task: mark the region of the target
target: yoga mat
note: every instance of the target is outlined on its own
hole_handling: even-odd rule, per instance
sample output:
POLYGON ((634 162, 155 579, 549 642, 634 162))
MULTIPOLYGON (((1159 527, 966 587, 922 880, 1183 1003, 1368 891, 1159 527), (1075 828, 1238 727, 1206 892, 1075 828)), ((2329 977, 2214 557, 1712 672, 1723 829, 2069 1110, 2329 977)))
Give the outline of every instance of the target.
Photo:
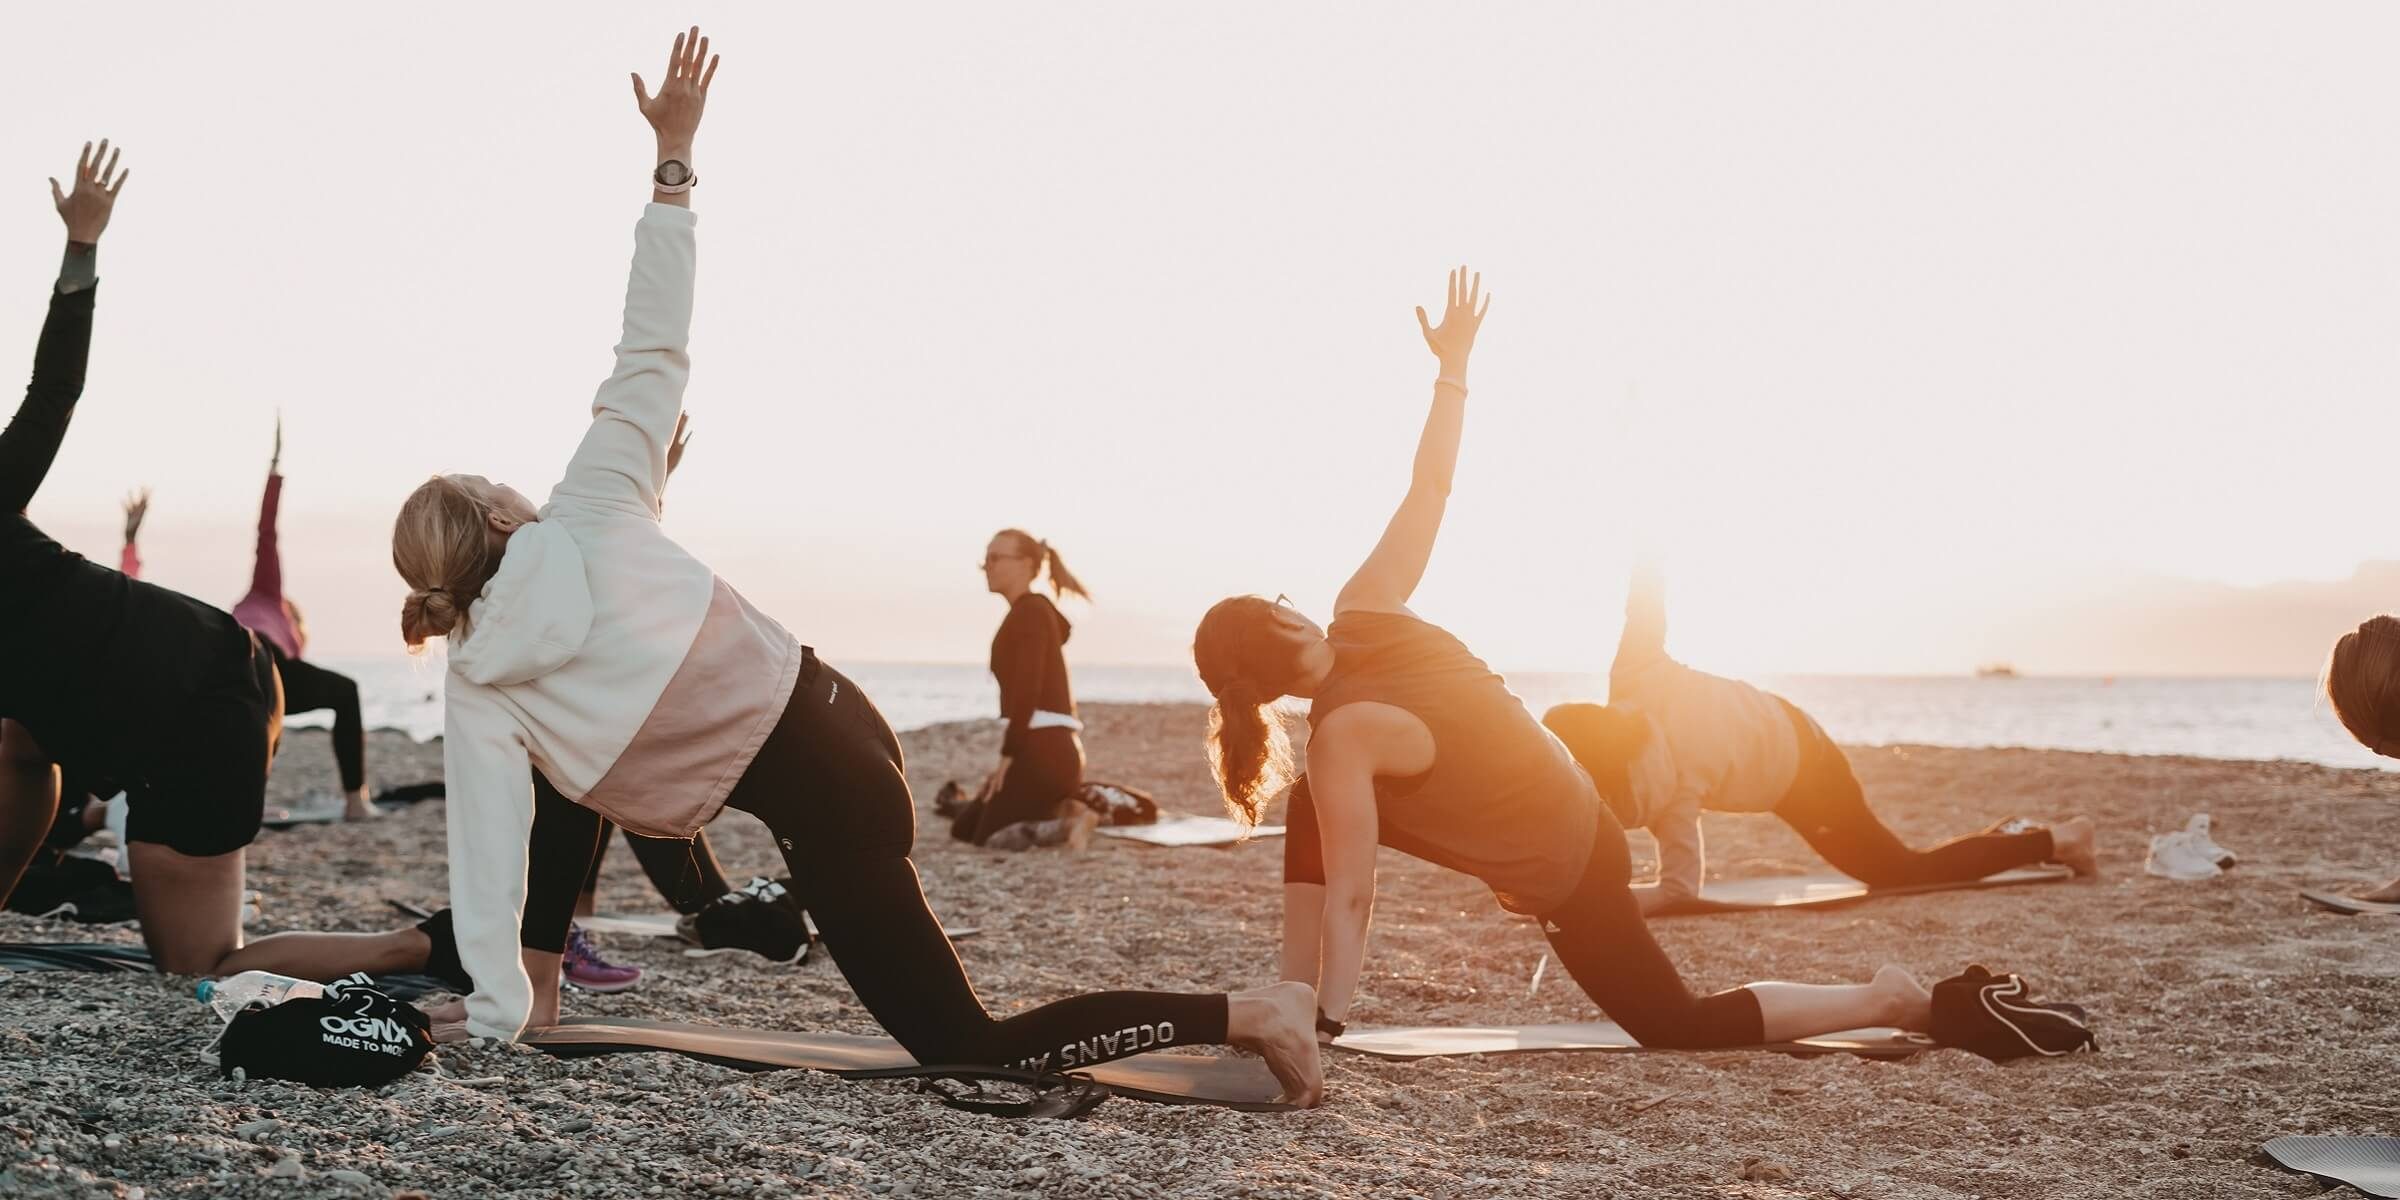
MULTIPOLYGON (((745 1070, 812 1069, 849 1077, 902 1077, 918 1064, 890 1038, 849 1034, 736 1029, 694 1024, 613 1018, 575 1018, 555 1026, 530 1031, 520 1040, 560 1057, 648 1051, 672 1052, 745 1070)), ((1247 1111, 1287 1111, 1290 1106, 1279 1103, 1280 1087, 1262 1060, 1152 1052, 1076 1070, 1125 1098, 1165 1104, 1207 1104, 1247 1111)))
MULTIPOLYGON (((270 805, 265 808, 261 823, 264 829, 288 829, 305 825, 340 823, 344 818, 346 803, 341 796, 329 794, 318 798, 315 804, 302 803, 291 806, 270 805)), ((390 810, 383 810, 386 816, 390 810)))
POLYGON ((2400 916, 2400 903, 2368 901, 2336 893, 2307 889, 2302 889, 2300 895, 2307 900, 2325 909, 2350 915, 2385 915, 2400 916))
POLYGON ((2278 1164, 2295 1171, 2306 1173, 2332 1184, 2346 1184, 2371 1197, 2400 1198, 2400 1137, 2352 1137, 2284 1136, 2266 1142, 2262 1150, 2278 1164))
POLYGON ((0 968, 17 971, 67 971, 109 973, 157 973, 146 948, 138 944, 98 943, 0 943, 0 968))
POLYGON ((2056 882, 2072 878, 2072 870, 2063 866, 2031 866, 1965 882, 1873 888, 1847 876, 1833 873, 1715 881, 1703 884, 1700 898, 1659 910, 1652 917, 1828 907, 1844 905, 1874 898, 1957 890, 1971 890, 2056 882))
MULTIPOLYGON (((156 968, 145 947, 133 944, 101 943, 0 943, 0 969, 29 972, 56 971, 157 974, 156 968)), ((414 975, 377 976, 373 985, 396 999, 406 1001, 451 990, 447 984, 430 977, 414 975)))
MULTIPOLYGON (((676 913, 651 913, 647 914, 605 914, 576 918, 576 923, 587 931, 621 935, 678 939, 676 913)), ((979 927, 968 926, 950 927, 945 925, 944 932, 954 941, 975 936, 980 933, 979 927)), ((803 915, 811 938, 818 936, 813 920, 803 915)))
MULTIPOLYGON (((1188 847, 1195 846, 1224 847, 1233 845, 1244 838, 1245 828, 1230 818, 1207 816, 1164 818, 1155 824, 1101 827, 1098 832, 1104 836, 1164 847, 1188 847)), ((1246 831, 1249 838, 1282 836, 1286 827, 1278 825, 1261 825, 1246 831)))
MULTIPOLYGON (((1554 1052, 1637 1053, 1673 1053, 1641 1046, 1614 1022, 1600 1021, 1588 1023, 1474 1027, 1406 1027, 1361 1029, 1348 1032, 1333 1042, 1334 1047, 1385 1059, 1406 1060, 1464 1055, 1554 1052)), ((1880 1059, 1904 1058, 1935 1046, 1931 1039, 1891 1027, 1840 1032, 1801 1040, 1727 1049, 1769 1051, 1797 1055, 1849 1054, 1880 1059)))

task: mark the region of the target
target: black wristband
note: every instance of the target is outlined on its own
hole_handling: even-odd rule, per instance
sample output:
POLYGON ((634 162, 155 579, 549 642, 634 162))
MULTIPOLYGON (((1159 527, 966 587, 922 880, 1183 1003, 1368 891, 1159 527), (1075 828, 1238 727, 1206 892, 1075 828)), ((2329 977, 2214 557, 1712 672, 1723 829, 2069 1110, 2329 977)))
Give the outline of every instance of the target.
POLYGON ((1336 1039, 1342 1036, 1346 1029, 1346 1024, 1319 1013, 1316 1018, 1315 1025, 1318 1031, 1336 1039))

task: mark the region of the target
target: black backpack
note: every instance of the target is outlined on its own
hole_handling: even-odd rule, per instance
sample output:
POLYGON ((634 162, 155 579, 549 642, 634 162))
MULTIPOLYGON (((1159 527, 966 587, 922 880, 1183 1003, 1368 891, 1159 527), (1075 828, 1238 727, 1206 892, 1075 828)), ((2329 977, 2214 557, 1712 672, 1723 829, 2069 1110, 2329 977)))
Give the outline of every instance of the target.
POLYGON ((1963 973, 1937 983, 1932 990, 1932 1038, 1941 1045, 1965 1049, 1997 1062, 2029 1056, 2056 1056, 2097 1050, 2096 1040, 2080 1007, 2033 1001, 2027 981, 2013 973, 1994 974, 1981 965, 1970 965, 1963 973))
POLYGON ((221 1073, 229 1076, 238 1067, 250 1077, 280 1079, 317 1086, 382 1086, 415 1070, 434 1046, 427 1016, 372 986, 362 972, 330 985, 322 997, 300 997, 270 1006, 255 1006, 235 1015, 218 1046, 221 1073))

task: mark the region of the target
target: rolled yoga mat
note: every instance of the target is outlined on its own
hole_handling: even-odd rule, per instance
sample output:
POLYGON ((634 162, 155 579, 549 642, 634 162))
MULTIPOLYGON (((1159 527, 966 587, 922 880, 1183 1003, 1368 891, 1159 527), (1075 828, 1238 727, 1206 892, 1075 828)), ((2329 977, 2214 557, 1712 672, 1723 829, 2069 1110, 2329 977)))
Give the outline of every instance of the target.
POLYGON ((1154 824, 1102 827, 1098 831, 1101 835, 1155 846, 1170 847, 1228 847, 1248 838, 1276 837, 1284 834, 1285 826, 1263 825, 1247 828, 1230 818, 1207 816, 1164 817, 1154 824))
POLYGON ((2400 1137, 2354 1137, 2286 1136, 2268 1141, 2261 1149, 2278 1164, 2334 1184, 2346 1184, 2370 1196, 2389 1199, 2400 1198, 2400 1137))
POLYGON ((2400 916, 2400 903, 2369 901, 2336 893, 2302 888, 2300 895, 2305 899, 2325 909, 2350 915, 2385 915, 2400 916))
POLYGON ((1959 890, 1972 890, 2058 882, 2074 877, 2071 868, 2045 865, 2019 868, 1971 881, 1874 888, 1847 876, 1834 873, 1712 881, 1702 885, 1700 898, 1658 910, 1650 917, 1833 907, 1875 898, 1959 890))
MULTIPOLYGON (((1336 1048, 1393 1060, 1487 1054, 1563 1052, 1598 1053, 1679 1053, 1642 1046, 1613 1021, 1587 1023, 1503 1026, 1365 1028, 1350 1031, 1333 1041, 1336 1048)), ((1765 1051, 1802 1056, 1845 1054, 1882 1059, 1905 1058, 1936 1046, 1930 1038, 1893 1028, 1875 1028, 1840 1032, 1799 1040, 1723 1049, 1733 1051, 1765 1051)))
MULTIPOLYGON (((850 1034, 737 1029, 694 1024, 613 1018, 574 1018, 556 1026, 527 1031, 522 1042, 564 1057, 651 1051, 675 1053, 744 1070, 811 1069, 851 1078, 900 1078, 918 1074, 916 1061, 891 1038, 850 1034)), ((1282 1089, 1261 1059, 1149 1052, 1088 1067, 1058 1068, 1088 1077, 1127 1099, 1168 1104, 1205 1104, 1247 1111, 1287 1111, 1291 1107, 1277 1101, 1282 1089)))

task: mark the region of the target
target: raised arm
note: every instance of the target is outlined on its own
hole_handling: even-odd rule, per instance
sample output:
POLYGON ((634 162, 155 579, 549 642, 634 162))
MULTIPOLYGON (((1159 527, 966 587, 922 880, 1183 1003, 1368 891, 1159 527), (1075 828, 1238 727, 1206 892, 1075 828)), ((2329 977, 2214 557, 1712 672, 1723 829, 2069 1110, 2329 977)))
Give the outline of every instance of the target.
POLYGON ((249 597, 280 603, 282 596, 277 527, 282 477, 279 469, 282 440, 282 422, 278 414, 269 471, 263 492, 257 532, 253 577, 249 597))
POLYGON ((1617 667, 1629 669, 1665 656, 1666 618, 1663 576, 1655 564, 1644 562, 1635 567, 1629 582, 1624 621, 1615 660, 1617 667))
POLYGON ((637 103, 656 136, 652 200, 636 227, 636 243, 615 367, 594 398, 592 422, 552 500, 574 501, 657 520, 689 370, 688 343, 695 265, 694 219, 689 204, 692 147, 716 64, 696 28, 677 38, 661 88, 652 96, 638 75, 632 77, 637 103))
POLYGON ((1422 307, 1415 310, 1425 339, 1440 364, 1431 409, 1420 437, 1409 490, 1371 554, 1343 588, 1336 601, 1335 612, 1356 609, 1392 611, 1403 609, 1425 572, 1446 507, 1463 429, 1467 365, 1476 334, 1490 301, 1480 290, 1480 277, 1463 266, 1449 276, 1447 303, 1440 326, 1430 324, 1422 307))
POLYGON ((55 205, 66 226, 67 244, 36 351, 33 373, 23 405, 0 436, 0 512, 21 512, 29 505, 55 459, 85 381, 96 285, 96 244, 113 214, 113 203, 129 172, 116 169, 121 150, 113 155, 104 139, 96 149, 87 142, 74 175, 72 191, 63 191, 55 178, 50 180, 55 205))
POLYGON ((145 487, 128 495, 122 505, 124 516, 124 535, 120 561, 120 571, 129 578, 140 579, 141 563, 138 550, 138 533, 145 518, 151 495, 150 489, 145 487))

